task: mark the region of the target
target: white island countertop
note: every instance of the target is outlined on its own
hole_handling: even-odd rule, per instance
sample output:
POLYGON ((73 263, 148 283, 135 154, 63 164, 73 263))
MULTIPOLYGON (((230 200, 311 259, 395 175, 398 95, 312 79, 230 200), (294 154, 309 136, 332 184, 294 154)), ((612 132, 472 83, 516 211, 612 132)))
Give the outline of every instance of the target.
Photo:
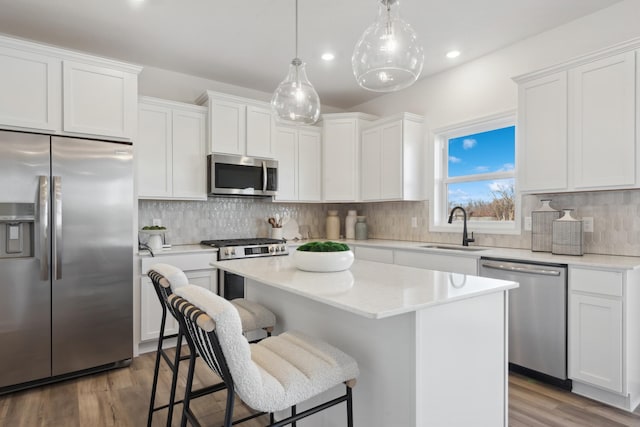
POLYGON ((379 319, 417 311, 427 307, 451 303, 455 301, 510 289, 519 285, 515 282, 394 265, 359 260, 355 260, 350 269, 342 272, 328 273, 305 272, 297 269, 293 263, 292 255, 282 256, 219 261, 213 261, 211 265, 234 274, 271 286, 369 318, 379 319))

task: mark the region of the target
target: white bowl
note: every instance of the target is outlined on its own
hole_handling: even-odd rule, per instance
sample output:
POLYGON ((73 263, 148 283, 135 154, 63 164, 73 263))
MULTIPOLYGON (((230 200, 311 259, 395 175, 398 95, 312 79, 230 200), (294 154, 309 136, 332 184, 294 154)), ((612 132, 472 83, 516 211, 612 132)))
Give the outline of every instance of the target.
POLYGON ((350 268, 354 260, 354 255, 351 250, 334 252, 320 252, 300 251, 296 250, 293 255, 294 264, 299 270, 314 272, 334 272, 346 270, 350 268))

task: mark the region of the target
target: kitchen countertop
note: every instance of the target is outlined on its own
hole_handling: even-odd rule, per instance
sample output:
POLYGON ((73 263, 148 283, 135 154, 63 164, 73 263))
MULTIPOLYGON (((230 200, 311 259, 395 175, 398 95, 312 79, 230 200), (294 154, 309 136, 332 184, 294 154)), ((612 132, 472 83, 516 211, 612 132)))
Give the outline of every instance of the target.
POLYGON ((433 306, 451 303, 455 301, 507 290, 519 286, 515 282, 387 264, 359 260, 355 260, 350 269, 342 272, 328 273, 305 272, 297 269, 293 263, 293 254, 286 256, 241 259, 237 260, 215 261, 210 264, 215 267, 236 274, 263 284, 271 286, 369 318, 379 319, 416 311, 433 306))
MULTIPOLYGON (((457 246, 448 244, 378 239, 369 239, 367 240, 337 240, 350 245, 385 249, 408 250, 429 253, 476 258, 485 257, 490 257, 546 263, 565 264, 572 266, 625 270, 640 269, 640 257, 591 254, 580 256, 556 255, 544 252, 536 252, 526 249, 470 246, 474 248, 483 248, 481 251, 450 250, 433 248, 425 248, 421 246, 430 245, 457 246)), ((170 248, 155 252, 155 256, 208 252, 215 252, 219 249, 197 244, 189 245, 175 245, 170 248)), ((288 245, 293 247, 301 245, 313 240, 302 240, 298 241, 289 241, 288 245)), ((138 254, 142 257, 151 257, 147 250, 140 250, 138 254)), ((314 239, 318 241, 327 239, 314 239)))

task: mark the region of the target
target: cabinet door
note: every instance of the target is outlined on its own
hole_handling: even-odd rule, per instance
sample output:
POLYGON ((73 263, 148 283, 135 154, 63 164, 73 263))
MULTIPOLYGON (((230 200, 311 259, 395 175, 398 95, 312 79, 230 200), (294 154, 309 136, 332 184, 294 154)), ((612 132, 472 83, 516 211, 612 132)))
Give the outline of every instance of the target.
POLYGON ((171 109, 155 105, 140 103, 138 120, 139 124, 137 141, 134 147, 136 155, 137 185, 139 197, 155 197, 166 198, 172 196, 172 144, 171 140, 172 130, 172 114, 171 109))
POLYGON ((361 150, 361 197, 363 201, 370 201, 381 199, 382 162, 381 158, 382 146, 382 128, 376 127, 362 131, 361 150))
MULTIPOLYGON (((140 301, 141 305, 140 317, 141 323, 140 341, 155 340, 159 338, 161 322, 162 307, 151 281, 148 277, 141 277, 140 301)), ((171 314, 167 310, 165 329, 165 335, 177 334, 178 330, 178 323, 171 314)))
POLYGON ((368 247, 354 246, 354 254, 356 259, 361 260, 371 261, 390 264, 394 264, 394 251, 391 249, 374 248, 368 247))
POLYGON ((570 133, 574 171, 573 174, 575 189, 627 186, 635 185, 636 144, 635 139, 635 52, 628 52, 577 67, 570 71, 571 114, 570 133))
POLYGON ((243 155, 245 154, 246 130, 246 105, 240 103, 212 98, 209 105, 210 113, 210 134, 211 152, 243 155))
POLYGON ((568 185, 568 174, 567 170, 568 158, 567 111, 567 75, 565 71, 522 84, 519 88, 519 113, 517 130, 518 134, 517 142, 518 146, 518 186, 521 191, 562 190, 566 189, 568 185))
POLYGON ((323 124, 323 146, 322 175, 323 199, 328 202, 335 201, 356 201, 358 197, 358 181, 359 177, 358 158, 358 146, 357 124, 355 119, 345 119, 328 121, 323 124))
POLYGON ((571 292, 570 297, 569 326, 569 377, 574 380, 598 386, 618 393, 622 393, 622 301, 618 298, 610 298, 590 296, 571 292))
POLYGON ((270 158, 273 156, 272 149, 272 116, 271 109, 248 105, 247 109, 246 126, 246 152, 247 156, 262 157, 270 158))
POLYGON ((185 272, 185 274, 189 280, 189 283, 198 286, 202 287, 211 291, 216 294, 218 293, 217 284, 217 269, 207 269, 209 270, 193 271, 189 271, 185 272))
POLYGON ((63 130, 67 132, 131 139, 136 128, 137 84, 137 75, 107 68, 68 61, 63 62, 63 130))
POLYGON ((403 199, 403 142, 402 121, 397 122, 384 126, 381 133, 381 150, 380 161, 381 165, 380 176, 380 197, 384 200, 403 199))
POLYGON ((276 127, 274 134, 273 149, 274 156, 278 161, 278 190, 275 199, 279 201, 293 201, 297 200, 297 187, 296 178, 297 156, 297 134, 295 129, 286 127, 276 127))
POLYGON ((61 129, 61 61, 53 58, 8 48, 0 47, 0 101, 0 125, 12 126, 55 131, 61 129))
POLYGON ((451 256, 433 253, 406 251, 394 251, 394 262, 395 264, 426 269, 442 271, 462 274, 477 275, 478 271, 478 263, 476 258, 457 256, 451 256))
POLYGON ((173 172, 172 197, 177 198, 206 200, 206 129, 205 125, 206 115, 202 113, 187 111, 174 110, 172 125, 172 143, 173 172))
POLYGON ((321 201, 321 139, 319 131, 303 130, 299 130, 298 135, 298 166, 297 171, 298 193, 298 199, 301 201, 321 201))

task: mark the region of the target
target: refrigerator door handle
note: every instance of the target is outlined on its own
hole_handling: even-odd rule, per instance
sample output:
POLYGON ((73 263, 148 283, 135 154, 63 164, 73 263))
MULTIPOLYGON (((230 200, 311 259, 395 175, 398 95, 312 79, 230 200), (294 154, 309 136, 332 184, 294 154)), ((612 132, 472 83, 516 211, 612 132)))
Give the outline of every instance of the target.
POLYGON ((53 176, 53 219, 55 230, 53 234, 52 256, 53 256, 52 264, 54 269, 53 274, 55 280, 62 280, 62 185, 60 176, 53 176))
POLYGON ((47 280, 49 277, 49 259, 48 255, 49 245, 49 241, 48 237, 49 233, 49 206, 48 202, 49 198, 49 180, 48 176, 39 176, 39 198, 38 202, 40 245, 40 276, 41 280, 47 280))

